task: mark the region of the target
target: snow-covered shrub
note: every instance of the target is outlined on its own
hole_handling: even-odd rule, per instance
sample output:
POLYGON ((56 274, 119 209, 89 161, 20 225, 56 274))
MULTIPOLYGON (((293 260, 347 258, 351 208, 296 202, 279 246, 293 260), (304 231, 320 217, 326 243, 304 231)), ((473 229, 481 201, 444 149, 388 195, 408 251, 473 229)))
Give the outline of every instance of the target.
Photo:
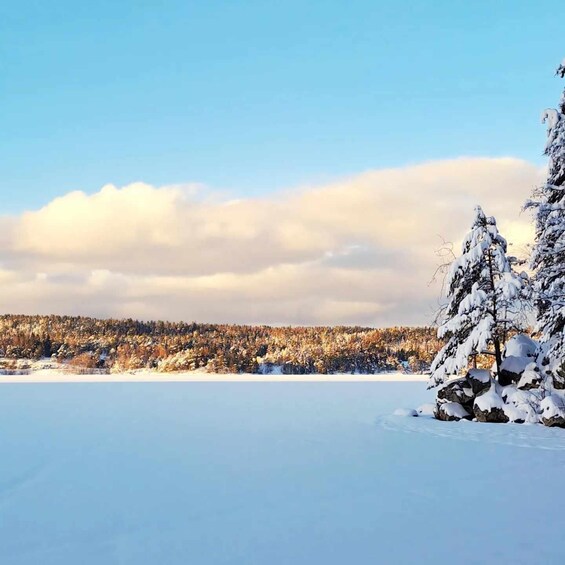
POLYGON ((95 357, 92 352, 84 352, 79 354, 72 358, 68 361, 68 365, 73 368, 79 371, 89 369, 93 369, 97 367, 97 363, 98 361, 95 357))

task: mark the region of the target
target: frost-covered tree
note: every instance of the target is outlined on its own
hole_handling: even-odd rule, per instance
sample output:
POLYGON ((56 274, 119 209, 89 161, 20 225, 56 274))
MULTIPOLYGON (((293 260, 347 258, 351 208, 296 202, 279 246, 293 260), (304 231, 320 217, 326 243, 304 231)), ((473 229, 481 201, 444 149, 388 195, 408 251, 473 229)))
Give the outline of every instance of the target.
POLYGON ((493 353, 498 375, 502 359, 502 348, 508 331, 520 325, 522 302, 526 295, 527 279, 525 274, 518 275, 513 271, 511 258, 507 257, 507 242, 498 232, 495 218, 486 216, 479 205, 475 210, 475 218, 471 230, 464 240, 462 246, 462 254, 451 263, 445 281, 448 302, 441 318, 438 334, 446 343, 434 360, 431 367, 430 387, 440 385, 450 376, 456 374, 468 365, 469 357, 485 353, 493 353))
MULTIPOLYGON (((553 377, 554 383, 558 388, 565 388, 565 191, 565 90, 557 109, 548 109, 543 112, 542 119, 547 125, 547 141, 544 154, 549 157, 548 177, 544 185, 536 191, 534 199, 527 203, 526 207, 536 207, 536 240, 532 255, 531 267, 535 270, 534 283, 535 300, 537 311, 537 326, 540 336, 540 361, 546 376, 553 377)), ((565 60, 557 70, 557 75, 565 79, 565 60)))

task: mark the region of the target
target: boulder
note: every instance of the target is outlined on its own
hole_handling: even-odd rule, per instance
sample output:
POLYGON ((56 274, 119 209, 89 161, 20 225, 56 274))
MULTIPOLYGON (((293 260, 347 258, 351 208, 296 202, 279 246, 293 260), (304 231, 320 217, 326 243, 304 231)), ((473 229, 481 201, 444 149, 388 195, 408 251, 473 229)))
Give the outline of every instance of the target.
POLYGON ((474 409, 474 414, 477 420, 477 421, 487 423, 507 423, 509 419, 505 412, 504 408, 493 407, 487 410, 482 410, 475 406, 474 409))
POLYGON ((565 364, 562 364, 551 372, 553 372, 552 382, 553 380, 553 387, 557 390, 561 390, 565 389, 565 364))
POLYGON ((525 334, 515 334, 506 344, 504 353, 505 357, 513 356, 518 357, 528 357, 533 358, 537 355, 538 344, 537 342, 525 334))
POLYGON ((472 369, 467 373, 466 378, 471 387, 472 391, 476 395, 489 388, 491 384, 491 375, 490 371, 486 370, 478 369, 472 369))
POLYGON ((534 363, 529 363, 526 367, 521 376, 519 382, 518 380, 517 388, 521 390, 526 390, 537 389, 541 385, 542 379, 541 375, 537 369, 537 365, 534 363))
POLYGON ((509 421, 509 419, 504 410, 505 405, 501 397, 497 391, 496 386, 493 382, 489 389, 484 391, 476 397, 473 408, 473 412, 478 421, 482 422, 499 423, 505 423, 509 421))
POLYGON ((412 409, 399 408, 394 411, 393 415, 395 416, 406 417, 418 417, 419 414, 416 410, 412 409))
POLYGON ((559 375, 553 375, 552 380, 554 389, 559 390, 564 390, 565 388, 565 377, 562 376, 558 374, 559 375))
POLYGON ((439 403, 446 402, 452 402, 460 404, 467 409, 468 412, 472 412, 473 402, 475 395, 470 382, 465 377, 452 380, 440 388, 437 393, 437 399, 439 403))
POLYGON ((565 402, 561 396, 553 395, 549 395, 542 400, 540 404, 541 414, 541 421, 545 426, 554 427, 560 427, 565 428, 565 402))
POLYGON ((526 413, 519 408, 511 404, 505 404, 503 408, 504 413, 507 418, 509 422, 516 423, 520 424, 525 423, 528 417, 526 413))
POLYGON ((519 381, 526 368, 532 361, 532 357, 510 355, 505 357, 502 362, 499 378, 499 383, 504 386, 513 382, 515 383, 519 381))
POLYGON ((510 403, 512 397, 516 394, 517 390, 517 389, 515 384, 507 385, 507 386, 501 387, 499 389, 499 393, 504 403, 510 403))
POLYGON ((518 382, 526 368, 536 357, 538 349, 538 343, 525 334, 517 334, 510 339, 506 344, 502 363, 498 377, 498 382, 503 386, 518 382))
POLYGON ((468 420, 472 419, 472 416, 460 403, 447 401, 449 402, 438 403, 435 410, 434 415, 436 419, 444 421, 458 421, 463 419, 468 420))

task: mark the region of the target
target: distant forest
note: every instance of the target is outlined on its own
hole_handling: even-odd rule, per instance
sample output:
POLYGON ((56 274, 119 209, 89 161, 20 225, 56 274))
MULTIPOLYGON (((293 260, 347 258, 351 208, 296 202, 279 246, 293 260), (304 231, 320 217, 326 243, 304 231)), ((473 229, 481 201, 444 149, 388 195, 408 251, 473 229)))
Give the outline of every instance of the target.
POLYGON ((355 327, 279 327, 135 321, 131 319, 119 320, 113 319, 103 320, 85 317, 2 315, 0 319, 0 354, 5 360, 31 359, 35 360, 47 358, 83 371, 94 370, 113 372, 146 369, 165 372, 198 370, 223 373, 257 373, 280 372, 287 374, 336 373, 372 373, 395 370, 419 372, 426 371, 441 345, 431 327, 398 327, 382 329, 355 327))

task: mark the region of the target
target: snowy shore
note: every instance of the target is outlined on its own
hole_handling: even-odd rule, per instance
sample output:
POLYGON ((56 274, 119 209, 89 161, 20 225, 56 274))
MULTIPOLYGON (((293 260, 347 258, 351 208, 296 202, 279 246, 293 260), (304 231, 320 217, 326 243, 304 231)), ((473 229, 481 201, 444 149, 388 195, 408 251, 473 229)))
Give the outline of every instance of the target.
POLYGON ((268 374, 222 374, 198 372, 163 373, 147 371, 138 371, 122 373, 102 374, 76 374, 47 369, 35 371, 24 375, 0 375, 0 384, 31 383, 83 383, 140 382, 418 382, 427 381, 428 376, 419 374, 409 374, 398 372, 393 372, 374 374, 316 374, 294 375, 268 374))

